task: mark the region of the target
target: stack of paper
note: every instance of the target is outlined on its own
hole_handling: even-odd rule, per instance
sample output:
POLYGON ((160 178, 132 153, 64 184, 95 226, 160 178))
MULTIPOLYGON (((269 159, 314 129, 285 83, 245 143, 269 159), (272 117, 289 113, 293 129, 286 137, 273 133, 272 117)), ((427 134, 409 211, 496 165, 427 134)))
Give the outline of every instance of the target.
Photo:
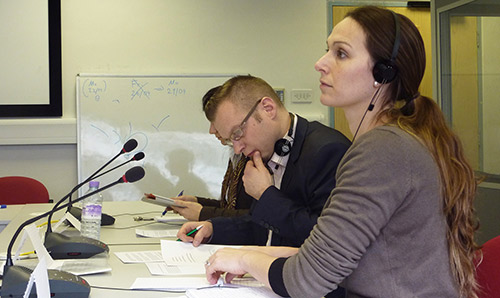
POLYGON ((190 298, 205 297, 215 297, 219 298, 226 297, 237 297, 241 298, 250 297, 256 297, 271 298, 280 297, 267 288, 261 283, 251 277, 236 278, 230 283, 225 283, 221 277, 216 285, 210 285, 205 277, 204 277, 162 278, 137 278, 131 288, 139 290, 150 289, 170 291, 186 291, 186 296, 190 298))
MULTIPOLYGON (((148 262, 147 265, 152 274, 173 275, 186 275, 183 277, 175 277, 161 278, 157 277, 147 278, 137 278, 130 289, 139 289, 141 290, 150 289, 170 291, 186 291, 187 298, 210 297, 224 298, 227 297, 237 297, 242 298, 251 297, 274 298, 279 297, 261 283, 252 277, 235 278, 231 283, 225 283, 221 277, 216 285, 209 284, 205 276, 205 268, 204 263, 209 257, 219 249, 226 247, 239 248, 242 246, 230 246, 203 244, 198 247, 194 247, 191 243, 185 243, 177 241, 165 240, 161 240, 161 254, 163 262, 148 262)), ((126 259, 131 260, 138 259, 142 260, 147 259, 159 259, 158 252, 141 252, 145 255, 131 255, 136 253, 114 253, 123 261, 126 259), (144 254, 150 254, 149 258, 144 254)))
MULTIPOLYGON (((219 249, 227 247, 236 248, 241 248, 241 246, 214 245, 210 244, 203 244, 198 247, 194 247, 191 243, 186 243, 178 241, 165 240, 161 240, 161 245, 162 255, 165 262, 170 265, 184 265, 195 264, 204 265, 204 262, 214 253, 219 249)), ((204 269, 202 273, 204 274, 204 269)))

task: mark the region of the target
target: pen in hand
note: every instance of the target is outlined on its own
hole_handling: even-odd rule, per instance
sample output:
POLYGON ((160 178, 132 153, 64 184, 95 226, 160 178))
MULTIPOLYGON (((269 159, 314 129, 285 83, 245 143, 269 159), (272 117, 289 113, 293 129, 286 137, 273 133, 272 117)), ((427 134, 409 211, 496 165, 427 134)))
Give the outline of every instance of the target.
MULTIPOLYGON (((191 236, 200 230, 203 226, 204 225, 201 225, 197 226, 197 227, 186 234, 187 236, 191 236)), ((179 239, 178 237, 177 241, 181 241, 180 237, 179 239)))
MULTIPOLYGON (((162 217, 163 216, 167 213, 168 209, 168 207, 166 208, 165 209, 162 213, 162 217)), ((179 194, 176 196, 178 197, 183 195, 184 190, 181 190, 179 194)))

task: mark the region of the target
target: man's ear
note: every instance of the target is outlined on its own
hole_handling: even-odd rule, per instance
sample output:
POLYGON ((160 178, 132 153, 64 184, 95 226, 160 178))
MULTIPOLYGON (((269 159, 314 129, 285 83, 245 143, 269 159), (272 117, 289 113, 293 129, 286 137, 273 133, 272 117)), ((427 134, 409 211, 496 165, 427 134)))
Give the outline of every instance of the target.
POLYGON ((272 119, 274 119, 277 115, 277 106, 273 99, 269 97, 264 97, 261 102, 264 109, 265 114, 272 119))

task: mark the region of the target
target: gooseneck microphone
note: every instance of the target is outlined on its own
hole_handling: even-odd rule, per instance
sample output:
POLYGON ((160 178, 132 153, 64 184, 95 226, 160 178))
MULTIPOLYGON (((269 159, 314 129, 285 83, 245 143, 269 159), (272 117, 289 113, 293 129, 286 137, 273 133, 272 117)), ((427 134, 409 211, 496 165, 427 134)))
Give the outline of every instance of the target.
MULTIPOLYGON (((14 234, 7 248, 6 262, 4 268, 1 292, 1 297, 21 297, 29 281, 32 270, 22 266, 14 265, 11 254, 13 246, 18 236, 24 227, 44 217, 69 206, 71 203, 69 202, 65 204, 27 220, 20 225, 14 234)), ((49 282, 51 290, 51 297, 88 297, 90 292, 90 287, 85 279, 64 271, 56 270, 48 270, 49 276, 49 282)), ((143 167, 137 166, 129 170, 118 180, 99 189, 74 200, 74 202, 78 202, 86 198, 120 183, 133 183, 143 178, 145 174, 143 167)), ((83 250, 81 253, 85 253, 83 250)))
POLYGON ((138 144, 136 140, 134 139, 130 139, 125 143, 120 151, 115 156, 102 166, 86 179, 75 187, 72 190, 67 196, 69 197, 70 203, 71 201, 71 195, 82 186, 87 183, 91 180, 95 178, 96 175, 100 172, 112 162, 118 158, 122 154, 130 152, 136 148, 138 144))
MULTIPOLYGON (((84 258, 88 258, 100 253, 109 251, 108 245, 96 239, 85 237, 80 235, 76 236, 67 236, 60 233, 50 232, 52 233, 46 233, 45 238, 44 245, 54 259, 61 259, 76 258, 80 259, 84 258)), ((86 197, 104 190, 118 183, 124 183, 134 182, 140 179, 144 176, 144 169, 141 167, 134 167, 126 172, 124 176, 117 181, 84 196, 86 197)), ((58 207, 55 211, 59 210, 65 207, 58 207)), ((77 200, 80 201, 81 197, 77 200)))
MULTIPOLYGON (((121 155, 129 152, 133 150, 137 147, 138 143, 135 139, 129 139, 123 146, 119 153, 116 155, 104 165, 97 170, 85 180, 77 185, 66 195, 54 205, 54 209, 61 205, 65 200, 69 199, 68 213, 72 211, 72 205, 71 198, 74 192, 75 192, 81 187, 88 182, 96 177, 96 175, 100 172, 107 166, 121 155)), ((52 232, 51 222, 52 218, 52 214, 50 214, 48 220, 47 230, 47 234, 52 232)), ((108 224, 114 224, 114 218, 110 217, 107 221, 108 222, 112 221, 113 222, 108 224)), ((80 217, 81 219, 81 209, 79 208, 74 211, 76 214, 79 209, 80 217)), ((79 218, 74 214, 75 217, 79 218)), ((140 153, 136 154, 137 155, 140 153)))
MULTIPOLYGON (((133 161, 137 161, 142 160, 145 156, 144 152, 139 152, 134 155, 133 158, 107 171, 96 176, 92 177, 92 179, 95 179, 104 175, 112 171, 133 161)), ((115 218, 107 214, 103 213, 101 215, 101 226, 105 226, 114 224, 115 220, 115 218)), ((70 213, 76 218, 81 221, 82 210, 81 208, 73 206, 69 206, 68 211, 70 213)))
POLYGON ((111 169, 104 172, 96 176, 92 177, 92 179, 96 179, 114 170, 131 162, 135 161, 139 161, 141 160, 145 157, 145 153, 141 152, 138 152, 129 160, 121 164, 116 166, 111 169))

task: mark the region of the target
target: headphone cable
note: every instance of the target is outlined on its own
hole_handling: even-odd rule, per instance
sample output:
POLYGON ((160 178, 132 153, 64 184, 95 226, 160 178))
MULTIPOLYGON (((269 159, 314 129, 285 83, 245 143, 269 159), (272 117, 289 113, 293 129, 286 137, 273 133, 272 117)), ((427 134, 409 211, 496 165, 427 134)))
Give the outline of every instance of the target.
POLYGON ((375 91, 370 102, 361 119, 359 124, 353 137, 352 141, 353 143, 355 139, 363 122, 366 115, 368 111, 372 111, 374 107, 374 106, 377 101, 379 97, 380 91, 385 83, 387 81, 384 79, 381 84, 383 85, 375 91))

